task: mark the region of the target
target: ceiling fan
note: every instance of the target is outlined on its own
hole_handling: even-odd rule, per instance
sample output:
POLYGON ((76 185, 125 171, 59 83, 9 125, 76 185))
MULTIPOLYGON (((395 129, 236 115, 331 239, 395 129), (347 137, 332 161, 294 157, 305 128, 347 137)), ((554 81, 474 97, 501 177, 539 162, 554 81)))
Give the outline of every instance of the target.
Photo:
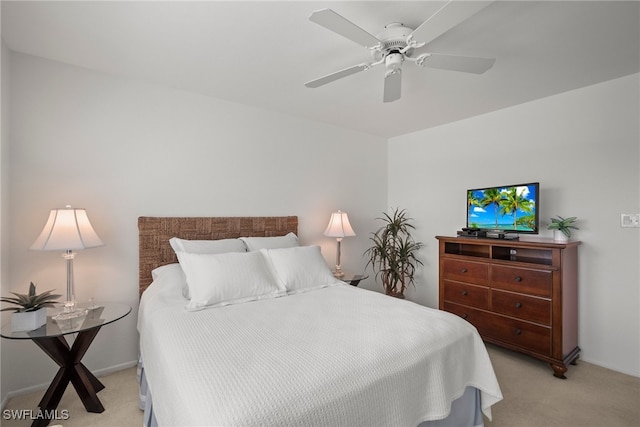
POLYGON ((422 52, 422 48, 440 35, 464 21, 490 4, 493 1, 483 1, 463 2, 450 0, 435 13, 414 30, 400 23, 391 23, 376 37, 330 9, 323 9, 313 12, 308 19, 369 49, 373 58, 372 62, 358 64, 305 83, 306 87, 315 88, 359 72, 364 71, 381 64, 386 66, 383 102, 391 102, 401 98, 401 82, 402 66, 405 61, 414 62, 417 66, 438 68, 478 74, 482 74, 493 66, 495 59, 450 55, 427 52, 422 52))

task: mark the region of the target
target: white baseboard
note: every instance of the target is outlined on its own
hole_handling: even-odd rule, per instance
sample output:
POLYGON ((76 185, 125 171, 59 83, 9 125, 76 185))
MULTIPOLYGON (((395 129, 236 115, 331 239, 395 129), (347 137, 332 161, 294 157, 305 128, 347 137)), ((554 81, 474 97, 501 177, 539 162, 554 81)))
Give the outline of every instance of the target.
POLYGON ((607 369, 618 372, 623 374, 640 378, 640 372, 634 371, 630 371, 623 369, 618 368, 620 367, 612 366, 601 361, 588 358, 584 358, 581 354, 577 362, 583 361, 607 369))
MULTIPOLYGON (((36 392, 42 390, 44 390, 49 387, 50 383, 44 383, 42 384, 34 385, 13 391, 9 391, 2 401, 1 408, 3 411, 9 400, 16 397, 36 392)), ((136 366, 138 364, 138 360, 132 361, 93 371, 91 372, 97 377, 104 376, 126 369, 136 366)))
POLYGON ((139 360, 134 360, 136 361, 131 361, 127 362, 117 365, 97 370, 91 372, 97 377, 105 376, 122 370, 137 366, 139 360))

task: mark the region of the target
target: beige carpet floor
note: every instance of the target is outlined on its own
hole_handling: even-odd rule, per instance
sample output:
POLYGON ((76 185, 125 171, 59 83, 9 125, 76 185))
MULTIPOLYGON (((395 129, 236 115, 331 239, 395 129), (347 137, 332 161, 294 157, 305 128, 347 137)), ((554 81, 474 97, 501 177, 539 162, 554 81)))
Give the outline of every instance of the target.
POLYGON ((504 397, 502 401, 493 406, 493 422, 485 422, 486 427, 526 427, 531 426, 554 427, 640 427, 640 378, 626 375, 578 360, 578 364, 569 366, 566 380, 555 378, 549 365, 536 359, 491 345, 487 346, 504 397))
MULTIPOLYGON (((535 359, 490 345, 488 349, 505 399, 493 407, 493 421, 484 420, 486 427, 581 427, 585 426, 602 427, 640 427, 640 379, 609 370, 581 361, 575 366, 570 366, 566 381, 554 377, 549 366, 535 359)), ((140 427, 142 423, 142 413, 137 406, 138 390, 135 367, 100 378, 107 387, 98 394, 106 410, 101 414, 87 413, 70 385, 59 406, 59 410, 64 409, 69 410, 69 419, 53 422, 66 427, 140 427)), ((36 410, 36 406, 42 395, 43 391, 10 399, 3 413, 0 426, 29 426, 31 421, 5 419, 6 410, 36 410)))

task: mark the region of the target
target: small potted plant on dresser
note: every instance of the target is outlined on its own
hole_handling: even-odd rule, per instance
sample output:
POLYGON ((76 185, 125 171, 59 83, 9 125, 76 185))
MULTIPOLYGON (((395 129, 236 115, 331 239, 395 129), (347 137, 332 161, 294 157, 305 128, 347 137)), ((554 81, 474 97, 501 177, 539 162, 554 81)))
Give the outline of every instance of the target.
POLYGON ((384 218, 376 218, 383 221, 384 225, 369 238, 374 244, 364 252, 368 258, 367 267, 371 264, 376 274, 376 279, 380 277, 386 294, 399 298, 404 298, 404 291, 409 284, 415 285, 414 276, 417 265, 422 265, 421 261, 416 257, 416 253, 422 248, 423 244, 415 241, 411 235, 411 230, 415 229, 404 209, 396 208, 391 216, 384 212, 384 218))
POLYGON ((2 297, 0 301, 12 304, 18 307, 12 307, 4 308, 0 311, 4 311, 13 310, 12 321, 12 330, 13 332, 34 330, 46 324, 46 307, 53 307, 57 301, 54 301, 62 295, 56 294, 52 294, 53 290, 47 291, 39 295, 36 294, 36 287, 32 281, 29 287, 28 295, 11 292, 16 297, 2 297))
POLYGON ((572 217, 564 218, 558 215, 557 214, 557 218, 551 218, 551 222, 548 227, 548 229, 553 230, 554 236, 554 240, 558 242, 567 242, 571 236, 571 229, 580 229, 573 225, 577 219, 577 217, 572 217))

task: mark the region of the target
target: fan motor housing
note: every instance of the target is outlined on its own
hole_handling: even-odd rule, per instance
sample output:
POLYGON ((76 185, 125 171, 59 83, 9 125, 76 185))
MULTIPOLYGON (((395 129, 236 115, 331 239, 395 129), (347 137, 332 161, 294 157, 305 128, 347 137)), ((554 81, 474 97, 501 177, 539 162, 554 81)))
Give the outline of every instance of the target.
MULTIPOLYGON (((381 41, 382 46, 382 50, 373 50, 372 55, 375 60, 379 60, 393 53, 397 53, 407 45, 407 38, 414 30, 404 25, 405 24, 394 22, 396 23, 391 23, 385 26, 385 30, 376 37, 381 41)), ((410 49, 405 53, 410 56, 412 49, 410 49)))

